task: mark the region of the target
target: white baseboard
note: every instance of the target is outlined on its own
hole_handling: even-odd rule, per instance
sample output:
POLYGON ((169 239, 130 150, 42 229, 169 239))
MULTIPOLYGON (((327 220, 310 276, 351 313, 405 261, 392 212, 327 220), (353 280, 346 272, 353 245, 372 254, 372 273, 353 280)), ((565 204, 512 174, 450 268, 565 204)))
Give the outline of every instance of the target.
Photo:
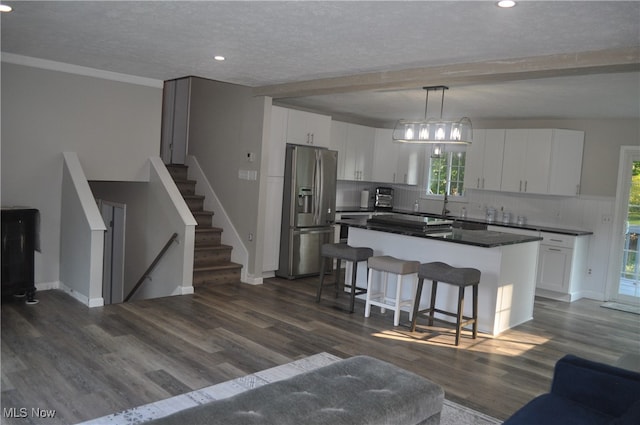
POLYGON ((37 291, 42 291, 56 289, 60 289, 61 285, 61 281, 55 281, 53 282, 43 282, 37 283, 35 284, 36 290, 37 291))
POLYGON ((240 282, 252 285, 259 285, 263 284, 263 278, 261 277, 255 277, 257 276, 247 274, 247 275, 242 278, 240 282))

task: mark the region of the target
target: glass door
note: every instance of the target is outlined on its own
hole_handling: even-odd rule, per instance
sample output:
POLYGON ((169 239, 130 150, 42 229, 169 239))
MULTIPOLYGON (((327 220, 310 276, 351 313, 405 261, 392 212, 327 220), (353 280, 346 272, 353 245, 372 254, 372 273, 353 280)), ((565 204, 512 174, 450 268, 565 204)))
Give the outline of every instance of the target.
POLYGON ((615 228, 619 229, 618 237, 614 239, 613 260, 616 275, 612 289, 611 298, 617 301, 629 304, 640 305, 640 248, 638 239, 640 234, 640 147, 623 147, 621 152, 620 171, 618 185, 616 224, 615 228))

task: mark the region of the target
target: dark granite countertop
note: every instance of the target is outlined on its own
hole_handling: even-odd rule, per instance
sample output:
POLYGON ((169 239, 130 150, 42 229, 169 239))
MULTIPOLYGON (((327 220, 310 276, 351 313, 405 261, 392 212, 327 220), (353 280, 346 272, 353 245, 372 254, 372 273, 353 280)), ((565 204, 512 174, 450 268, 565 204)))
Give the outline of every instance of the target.
MULTIPOLYGON (((485 220, 481 219, 467 218, 463 219, 453 216, 448 216, 447 219, 457 222, 461 222, 482 224, 515 229, 520 229, 532 231, 537 231, 575 236, 581 236, 592 235, 594 232, 580 229, 558 228, 531 224, 519 225, 515 223, 507 224, 500 222, 489 223, 485 220)), ((391 211, 378 211, 356 208, 344 208, 336 211, 342 214, 367 212, 374 213, 388 213, 391 211)), ((393 209, 393 213, 416 216, 440 218, 440 216, 422 212, 417 212, 406 210, 399 210, 393 209)))
POLYGON ((389 223, 370 223, 368 217, 364 216, 360 217, 340 219, 337 223, 347 225, 351 227, 373 230, 397 234, 469 245, 486 248, 496 247, 543 240, 541 237, 500 232, 485 230, 473 230, 451 227, 434 226, 434 228, 425 228, 421 229, 403 225, 401 221, 396 225, 389 223))

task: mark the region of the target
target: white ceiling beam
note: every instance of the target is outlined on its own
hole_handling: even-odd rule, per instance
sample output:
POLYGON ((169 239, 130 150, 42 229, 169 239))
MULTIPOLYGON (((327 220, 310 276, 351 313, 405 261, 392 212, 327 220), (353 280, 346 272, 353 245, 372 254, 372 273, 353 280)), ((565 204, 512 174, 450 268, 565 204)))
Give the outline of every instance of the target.
POLYGON ((640 45, 634 47, 532 57, 508 59, 391 71, 369 73, 257 87, 252 90, 255 96, 269 96, 276 99, 372 90, 386 90, 416 88, 436 85, 459 86, 476 84, 578 75, 640 71, 640 45))

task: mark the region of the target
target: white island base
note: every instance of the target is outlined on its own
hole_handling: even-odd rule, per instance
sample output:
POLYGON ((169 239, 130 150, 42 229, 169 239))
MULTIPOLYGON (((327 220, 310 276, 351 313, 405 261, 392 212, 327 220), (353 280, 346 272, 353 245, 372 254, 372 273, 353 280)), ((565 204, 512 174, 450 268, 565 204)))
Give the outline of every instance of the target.
MULTIPOLYGON (((478 331, 495 336, 510 328, 532 319, 534 302, 539 244, 538 241, 504 245, 490 248, 463 244, 430 238, 417 237, 373 230, 351 227, 349 231, 348 244, 355 247, 371 247, 374 251, 374 255, 389 255, 406 260, 416 260, 422 263, 440 261, 455 267, 469 267, 481 270, 478 306, 478 331)), ((439 283, 436 304, 437 308, 455 312, 457 308, 458 287, 439 283)), ((432 283, 426 279, 420 302, 420 309, 428 308, 432 283)), ((366 287, 366 265, 361 262, 357 274, 358 286, 366 287)), ((472 303, 472 294, 469 288, 465 294, 464 314, 471 317, 472 303)), ((411 291, 416 289, 403 281, 402 298, 411 297, 411 291)), ((396 285, 389 280, 388 294, 391 298, 396 285)), ((418 319, 418 324, 426 325, 426 319, 418 319)), ((350 268, 347 269, 347 276, 350 276, 350 268)), ((374 280, 374 285, 380 284, 374 280)))

